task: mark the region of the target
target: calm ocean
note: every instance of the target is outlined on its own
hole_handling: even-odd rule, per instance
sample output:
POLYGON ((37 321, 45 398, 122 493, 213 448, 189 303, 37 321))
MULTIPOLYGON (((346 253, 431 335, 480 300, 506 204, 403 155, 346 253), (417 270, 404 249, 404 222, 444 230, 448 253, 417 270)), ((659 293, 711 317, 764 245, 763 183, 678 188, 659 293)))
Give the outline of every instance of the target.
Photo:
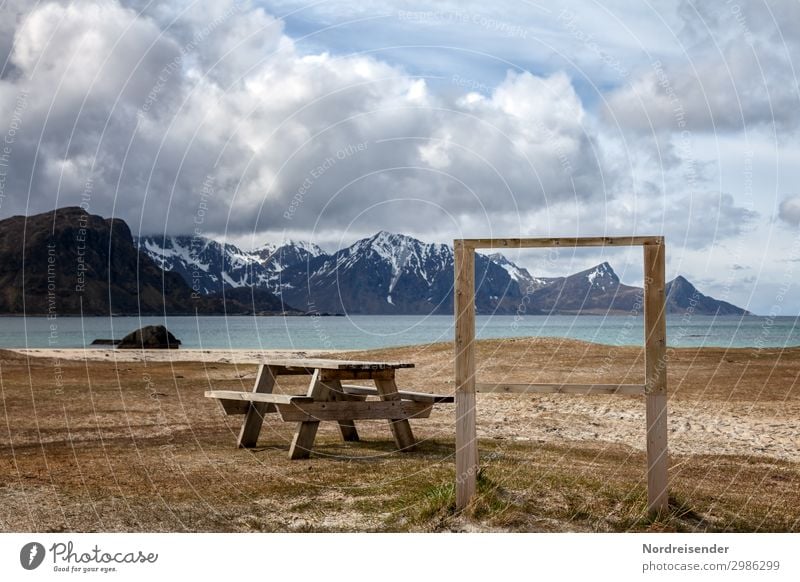
MULTIPOLYGON (((187 348, 314 349, 364 349, 452 341, 453 318, 448 316, 257 317, 252 316, 204 316, 200 317, 62 317, 52 320, 42 317, 0 317, 0 347, 71 348, 88 346, 95 338, 118 338, 143 325, 164 323, 187 348)), ((668 344, 675 347, 715 346, 724 347, 781 347, 800 346, 800 317, 746 317, 670 316, 668 320, 668 344)), ((533 337, 563 337, 613 345, 641 345, 643 333, 641 316, 528 316, 518 320, 513 316, 478 316, 476 323, 478 338, 533 337)))

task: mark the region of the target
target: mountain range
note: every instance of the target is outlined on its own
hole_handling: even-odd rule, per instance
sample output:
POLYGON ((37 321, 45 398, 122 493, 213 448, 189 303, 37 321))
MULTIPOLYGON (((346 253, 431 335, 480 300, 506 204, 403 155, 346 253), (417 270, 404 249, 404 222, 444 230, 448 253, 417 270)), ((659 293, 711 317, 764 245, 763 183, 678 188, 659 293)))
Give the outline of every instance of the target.
MULTIPOLYGON (((92 215, 75 206, 28 217, 16 216, 0 221, 0 313, 11 314, 228 314, 326 313, 331 314, 453 314, 454 255, 450 245, 425 243, 409 236, 382 231, 330 254, 310 242, 288 241, 245 251, 234 245, 192 236, 133 236, 125 221, 92 215)), ((476 312, 484 314, 617 314, 641 311, 642 289, 623 284, 608 262, 566 277, 538 277, 500 254, 476 254, 476 312)), ((739 307, 701 294, 688 280, 680 276, 667 284, 667 313, 739 315, 748 313, 739 307)))
POLYGON ((238 289, 228 294, 217 293, 203 294, 194 292, 181 274, 163 269, 137 248, 128 225, 120 219, 106 219, 86 212, 78 207, 69 207, 33 216, 16 216, 0 221, 0 314, 46 315, 53 318, 65 315, 150 314, 209 314, 278 313, 284 311, 281 300, 267 290, 257 288, 252 290, 238 289))
MULTIPOLYGON (((313 243, 290 241, 246 251, 234 246, 199 237, 177 236, 147 236, 135 240, 139 249, 165 270, 179 273, 196 290, 206 293, 221 293, 225 289, 248 288, 263 289, 282 299, 285 305, 307 312, 363 314, 453 314, 452 288, 454 265, 453 249, 449 245, 423 242, 409 236, 382 231, 333 253, 327 253, 313 243)), ((488 255, 476 253, 476 312, 481 313, 516 314, 524 307, 525 314, 619 314, 641 311, 642 288, 622 284, 610 264, 606 262, 567 277, 538 277, 498 253, 488 255)), ((688 310, 696 314, 743 315, 747 311, 729 303, 703 295, 684 277, 680 276, 667 284, 667 313, 684 313, 688 310)))

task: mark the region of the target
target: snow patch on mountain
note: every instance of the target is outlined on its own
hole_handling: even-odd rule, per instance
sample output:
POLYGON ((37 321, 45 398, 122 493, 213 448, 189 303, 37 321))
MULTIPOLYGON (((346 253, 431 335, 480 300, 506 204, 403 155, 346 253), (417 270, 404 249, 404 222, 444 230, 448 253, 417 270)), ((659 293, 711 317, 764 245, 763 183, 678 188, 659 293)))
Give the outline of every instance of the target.
POLYGON ((585 275, 591 287, 599 288, 605 291, 609 287, 613 287, 619 283, 618 277, 608 262, 604 262, 591 270, 585 275))
MULTIPOLYGON (((288 303, 299 306, 323 300, 313 295, 326 293, 335 299, 340 294, 357 303, 357 309, 382 312, 370 302, 377 301, 391 310, 425 309, 424 305, 440 310, 452 291, 454 256, 452 248, 447 244, 423 242, 406 235, 381 231, 331 255, 326 254, 318 245, 303 241, 283 241, 279 243, 268 243, 249 251, 200 237, 143 237, 138 240, 139 249, 154 258, 166 269, 178 272, 191 285, 203 293, 219 292, 227 287, 248 287, 263 288, 284 296, 288 303), (354 293, 368 293, 361 304, 354 293), (380 295, 371 297, 369 289, 375 289, 380 295)), ((475 265, 493 265, 493 275, 483 281, 478 295, 487 293, 486 283, 494 290, 488 298, 495 306, 508 292, 518 293, 518 289, 542 286, 542 282, 530 276, 529 272, 498 254, 495 260, 479 253, 475 265)), ((331 312, 339 312, 343 308, 335 304, 324 307, 331 312)))

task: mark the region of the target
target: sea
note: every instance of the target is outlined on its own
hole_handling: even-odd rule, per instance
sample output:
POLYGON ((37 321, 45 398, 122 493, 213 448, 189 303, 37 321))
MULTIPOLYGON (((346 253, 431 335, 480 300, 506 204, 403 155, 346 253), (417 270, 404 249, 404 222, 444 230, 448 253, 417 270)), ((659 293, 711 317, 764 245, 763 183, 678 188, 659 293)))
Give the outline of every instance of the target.
MULTIPOLYGON (((95 339, 118 339, 141 326, 163 324, 180 340, 184 348, 229 349, 345 350, 370 349, 453 341, 454 324, 452 316, 209 316, 125 317, 0 317, 0 348, 89 348, 95 339)), ((676 347, 777 348, 800 346, 800 317, 727 316, 723 317, 674 315, 667 318, 668 346, 676 347)), ((475 333, 479 339, 529 337, 569 338, 616 346, 643 345, 643 320, 641 316, 570 316, 477 316, 475 333)))

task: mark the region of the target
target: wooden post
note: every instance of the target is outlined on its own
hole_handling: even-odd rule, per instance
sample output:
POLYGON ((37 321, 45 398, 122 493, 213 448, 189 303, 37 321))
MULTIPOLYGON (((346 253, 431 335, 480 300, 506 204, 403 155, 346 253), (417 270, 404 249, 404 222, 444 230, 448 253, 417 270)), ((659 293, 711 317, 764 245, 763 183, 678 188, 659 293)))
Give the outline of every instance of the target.
POLYGON ((663 238, 659 238, 657 244, 644 244, 644 271, 645 369, 646 375, 645 384, 646 400, 648 511, 652 516, 668 510, 667 373, 665 299, 665 247, 663 238))
MULTIPOLYGON (((404 452, 412 451, 415 448, 416 444, 408 419, 398 419, 396 420, 389 420, 389 425, 399 451, 404 452)), ((386 401, 400 400, 401 397, 398 391, 394 377, 394 370, 392 370, 392 378, 388 379, 375 378, 374 382, 381 400, 386 401)))
MULTIPOLYGON (((290 446, 289 454, 289 458, 293 460, 309 457, 313 446, 319 425, 319 421, 305 421, 299 423, 290 446)), ((330 394, 328 389, 321 379, 321 372, 318 368, 312 375, 307 395, 317 401, 326 401, 330 399, 330 394)))
MULTIPOLYGON (((338 423, 340 433, 344 441, 353 442, 359 441, 359 437, 354 420, 339 420, 338 423)), ((354 398, 344 393, 340 380, 331 380, 326 383, 329 389, 330 399, 333 401, 346 401, 354 398)))
POLYGON ((476 490, 478 466, 478 458, 476 429, 475 357, 474 353, 475 313, 474 297, 475 293, 475 255, 474 248, 457 239, 454 243, 455 275, 454 298, 455 326, 455 342, 456 426, 456 503, 458 510, 466 507, 476 490))
MULTIPOLYGON (((238 448, 248 448, 255 447, 263 422, 264 414, 275 410, 272 404, 256 402, 250 402, 238 439, 238 448)), ((272 367, 262 364, 260 364, 253 392, 258 393, 272 393, 276 380, 276 372, 272 367)))

